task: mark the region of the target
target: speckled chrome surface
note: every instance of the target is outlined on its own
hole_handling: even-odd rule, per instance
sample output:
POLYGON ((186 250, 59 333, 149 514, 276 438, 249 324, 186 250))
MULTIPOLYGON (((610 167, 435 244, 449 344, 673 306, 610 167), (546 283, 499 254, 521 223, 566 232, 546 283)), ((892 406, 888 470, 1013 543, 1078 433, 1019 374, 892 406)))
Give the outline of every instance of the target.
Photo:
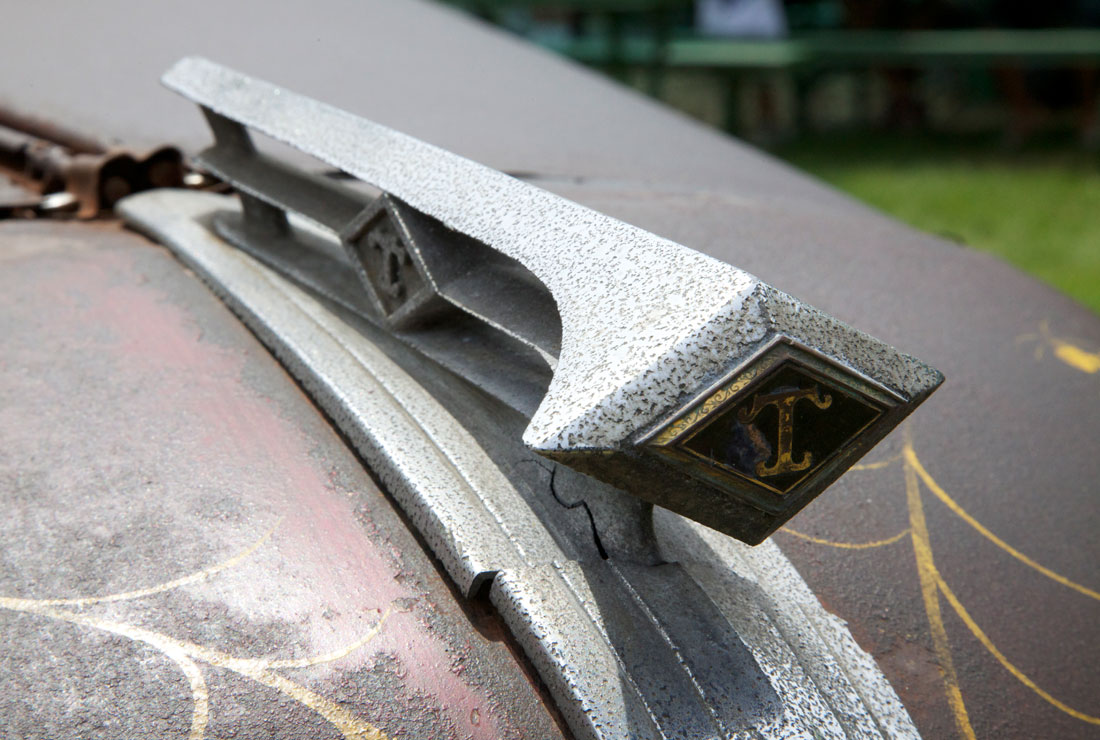
POLYGON ((659 514, 654 535, 664 561, 647 566, 625 557, 595 558, 550 535, 532 510, 536 502, 517 494, 515 471, 490 454, 437 399, 399 363, 400 348, 386 347, 383 334, 351 326, 315 298, 213 234, 207 226, 215 212, 236 207, 231 198, 159 190, 126 200, 122 207, 126 219, 168 245, 212 285, 306 385, 364 455, 412 518, 453 577, 465 590, 490 582, 490 598, 541 674, 573 731, 584 738, 708 737, 785 738, 816 736, 830 738, 917 737, 908 715, 868 655, 861 651, 841 623, 824 611, 784 556, 771 544, 752 549, 665 511, 659 514))
MULTIPOLYGON (((523 432, 523 441, 536 452, 747 541, 758 543, 806 504, 887 433, 943 381, 942 375, 919 361, 763 283, 742 270, 375 123, 199 58, 179 61, 163 78, 165 84, 203 107, 220 143, 199 158, 206 166, 253 197, 283 210, 293 189, 318 189, 321 184, 263 164, 258 175, 244 176, 254 151, 242 125, 272 137, 370 184, 454 231, 516 260, 551 292, 561 321, 560 351, 548 389, 523 432), (765 486, 758 480, 723 473, 721 467, 686 457, 674 469, 648 456, 640 442, 681 415, 706 390, 755 363, 761 350, 780 339, 826 359, 837 375, 879 387, 894 402, 787 491, 765 486)), ((347 208, 334 193, 324 201, 303 197, 305 212, 325 227, 340 229, 347 208)), ((771 454, 780 441, 760 439, 757 448, 771 454)))

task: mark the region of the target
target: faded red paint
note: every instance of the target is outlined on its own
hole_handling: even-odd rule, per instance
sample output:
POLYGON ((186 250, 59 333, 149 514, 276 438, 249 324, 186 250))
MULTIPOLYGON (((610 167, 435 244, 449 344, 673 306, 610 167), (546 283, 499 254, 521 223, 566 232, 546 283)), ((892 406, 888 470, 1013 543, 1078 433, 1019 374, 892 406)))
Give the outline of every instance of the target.
MULTIPOLYGON (((123 459, 162 459, 165 453, 195 469, 193 489, 176 481, 154 493, 162 498, 162 515, 173 530, 213 543, 204 562, 196 563, 166 551, 166 575, 149 578, 155 582, 214 564, 249 545, 281 518, 282 523, 266 543, 240 564, 186 590, 193 599, 223 606, 248 621, 288 623, 307 635, 311 644, 288 644, 278 656, 250 655, 246 657, 294 658, 331 652, 358 640, 389 610, 383 629, 370 643, 335 662, 298 670, 295 677, 321 681, 338 670, 340 676, 371 667, 381 655, 397 660, 406 692, 423 697, 463 736, 490 739, 515 734, 497 721, 502 699, 466 679, 465 662, 471 649, 469 638, 440 635, 425 620, 438 606, 420 583, 439 577, 432 567, 406 573, 390 532, 364 527, 356 513, 359 495, 374 493, 368 477, 340 471, 298 419, 292 419, 254 379, 255 349, 251 342, 227 341, 225 336, 205 336, 199 322, 177 295, 166 294, 153 279, 134 279, 140 267, 132 250, 59 250, 48 259, 38 258, 35 280, 4 281, 8 302, 23 303, 21 311, 39 314, 50 337, 46 353, 61 347, 94 355, 114 378, 114 387, 133 390, 127 401, 140 409, 115 422, 119 437, 110 444, 123 459), (217 499, 228 491, 244 513, 236 519, 206 518, 204 496, 217 499)), ((49 435, 58 418, 14 418, 0 410, 3 426, 49 435)), ((151 487, 165 484, 156 464, 147 467, 151 487)), ((114 455, 95 458, 105 480, 114 455)), ((72 389, 42 389, 44 394, 71 397, 72 389)), ((333 434, 321 421, 316 433, 333 434)), ((213 646, 233 652, 233 646, 213 646)))

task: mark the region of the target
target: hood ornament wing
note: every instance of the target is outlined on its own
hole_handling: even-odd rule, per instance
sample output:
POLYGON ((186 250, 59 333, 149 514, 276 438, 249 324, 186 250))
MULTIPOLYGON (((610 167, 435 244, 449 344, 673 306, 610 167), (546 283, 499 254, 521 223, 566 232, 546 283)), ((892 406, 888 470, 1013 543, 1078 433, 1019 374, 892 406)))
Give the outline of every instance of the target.
POLYGON ((395 331, 447 366, 472 379, 513 371, 484 361, 456 360, 457 350, 439 335, 449 320, 486 348, 516 347, 515 378, 480 383, 530 417, 521 439, 532 451, 749 543, 759 543, 809 502, 912 411, 944 379, 935 369, 757 280, 744 271, 421 141, 199 58, 187 58, 165 74, 164 84, 201 105, 217 141, 198 162, 241 191, 245 215, 221 220, 218 231, 227 239, 296 274, 348 308, 395 331), (382 191, 377 198, 335 180, 307 173, 256 150, 247 129, 276 139, 382 191), (342 256, 315 250, 308 265, 286 221, 290 211, 340 236, 342 256))

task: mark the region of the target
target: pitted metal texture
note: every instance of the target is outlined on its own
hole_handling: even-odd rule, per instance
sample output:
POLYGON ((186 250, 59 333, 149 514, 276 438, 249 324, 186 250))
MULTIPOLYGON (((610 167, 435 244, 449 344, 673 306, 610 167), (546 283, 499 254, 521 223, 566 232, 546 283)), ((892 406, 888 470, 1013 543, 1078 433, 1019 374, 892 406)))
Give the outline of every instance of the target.
POLYGON ((208 108, 292 145, 373 185, 523 263, 552 291, 562 318, 563 342, 559 365, 546 400, 532 420, 524 440, 537 450, 612 447, 682 399, 684 387, 696 388, 766 337, 767 330, 795 332, 797 338, 843 345, 841 355, 852 367, 910 398, 939 381, 936 371, 762 284, 748 273, 416 139, 201 59, 183 59, 164 76, 165 84, 208 108), (326 135, 302 141, 303 122, 326 135), (780 310, 762 311, 765 298, 787 304, 780 310))
MULTIPOLYGON (((441 296, 471 316, 538 351, 554 370, 547 389, 527 391, 535 410, 522 433, 523 442, 537 452, 654 503, 665 506, 750 543, 758 543, 812 499, 919 404, 943 379, 936 370, 774 289, 741 270, 410 137, 201 59, 180 60, 164 77, 165 84, 201 105, 218 141, 198 161, 243 191, 246 217, 239 245, 256 254, 265 252, 247 236, 250 219, 264 242, 273 223, 285 229, 285 211, 294 211, 341 235, 375 307, 392 330, 402 329, 442 310, 441 296), (842 374, 867 380, 897 399, 790 491, 779 491, 693 460, 677 467, 645 448, 645 440, 715 384, 753 364, 777 341, 791 342, 827 359, 842 374), (258 151, 248 133, 249 127, 290 145, 382 190, 395 212, 438 223, 438 235, 421 246, 406 232, 401 253, 416 287, 400 304, 382 288, 407 268, 362 248, 363 229, 377 211, 343 187, 306 174, 258 151), (480 311, 436 285, 424 249, 442 237, 445 255, 461 241, 485 246, 527 270, 551 295, 561 327, 559 357, 550 357, 555 331, 535 341, 529 328, 549 307, 549 301, 515 300, 511 310, 529 330, 513 330, 490 316, 516 294, 540 295, 534 285, 487 295, 502 280, 476 274, 479 266, 488 273, 490 262, 471 251, 473 295, 482 294, 480 311)), ((776 445, 751 429, 755 456, 775 455, 776 445)), ((721 444, 745 445, 731 438, 721 444)))
POLYGON ((536 464, 523 465, 527 451, 515 439, 511 450, 500 449, 518 418, 514 411, 493 412, 480 395, 452 377, 441 392, 426 362, 402 359, 403 345, 358 325, 337 306, 315 297, 212 234, 208 227, 213 214, 236 207, 231 198, 163 190, 124 201, 124 217, 169 246, 212 285, 301 380, 372 465, 463 590, 489 582, 491 599, 542 677, 577 737, 606 739, 691 737, 758 738, 905 738, 917 735, 891 688, 846 630, 824 611, 776 547, 751 549, 664 511, 658 516, 655 540, 663 562, 644 564, 627 554, 602 557, 574 537, 565 537, 542 509, 560 507, 536 464))

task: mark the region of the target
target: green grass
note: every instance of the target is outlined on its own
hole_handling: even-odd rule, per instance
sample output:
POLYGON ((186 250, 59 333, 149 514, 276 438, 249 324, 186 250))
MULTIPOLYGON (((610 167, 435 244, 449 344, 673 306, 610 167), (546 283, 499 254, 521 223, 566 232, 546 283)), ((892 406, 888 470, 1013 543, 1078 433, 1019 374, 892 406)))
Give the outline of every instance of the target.
POLYGON ((1002 152, 993 140, 971 138, 899 137, 860 134, 809 138, 784 146, 775 153, 860 199, 916 227, 998 255, 1100 312, 1100 169, 1097 157, 1082 153, 1071 140, 1050 140, 1030 145, 1014 155, 1002 152))

